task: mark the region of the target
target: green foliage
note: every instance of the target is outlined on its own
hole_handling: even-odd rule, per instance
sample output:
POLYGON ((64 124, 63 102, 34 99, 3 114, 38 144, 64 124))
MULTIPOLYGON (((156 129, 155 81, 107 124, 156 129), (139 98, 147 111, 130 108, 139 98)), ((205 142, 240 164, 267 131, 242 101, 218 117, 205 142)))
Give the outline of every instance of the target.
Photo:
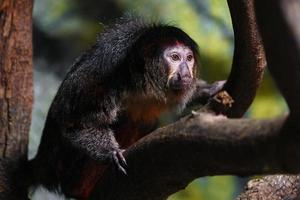
POLYGON ((248 115, 254 118, 266 118, 275 117, 280 115, 286 112, 288 112, 288 109, 286 104, 283 98, 279 93, 274 84, 269 74, 267 72, 266 74, 262 84, 257 93, 257 95, 248 112, 248 115))
POLYGON ((45 0, 41 0, 39 1, 35 1, 33 14, 34 18, 34 22, 41 30, 45 32, 49 35, 53 37, 60 38, 61 40, 68 41, 80 52, 83 48, 87 48, 90 44, 94 42, 96 34, 101 31, 102 27, 98 21, 92 21, 85 18, 80 15, 75 11, 79 10, 73 0, 61 0, 57 1, 45 0))
POLYGON ((230 176, 214 176, 216 177, 197 179, 188 185, 185 190, 180 191, 177 193, 169 197, 168 200, 211 200, 225 200, 232 199, 235 191, 235 181, 234 177, 230 176))

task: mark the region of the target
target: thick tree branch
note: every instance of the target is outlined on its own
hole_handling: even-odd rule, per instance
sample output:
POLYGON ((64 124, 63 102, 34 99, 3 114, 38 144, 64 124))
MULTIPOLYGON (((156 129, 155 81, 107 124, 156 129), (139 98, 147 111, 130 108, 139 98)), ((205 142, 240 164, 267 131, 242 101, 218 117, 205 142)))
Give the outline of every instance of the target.
POLYGON ((261 42, 261 39, 257 28, 254 10, 253 0, 227 0, 229 6, 232 19, 235 39, 235 47, 231 73, 226 84, 225 89, 234 100, 233 107, 226 111, 221 112, 230 117, 241 117, 251 104, 255 96, 262 79, 263 73, 266 63, 263 46, 261 42))
POLYGON ((256 9, 259 26, 262 36, 266 52, 268 63, 268 67, 278 86, 282 94, 285 98, 290 109, 291 115, 295 115, 296 118, 299 119, 300 113, 300 72, 300 40, 299 42, 300 34, 299 28, 300 12, 300 0, 268 0, 262 1, 256 0, 256 9))
POLYGON ((14 200, 24 199, 27 191, 26 188, 21 189, 16 186, 20 181, 15 182, 14 176, 17 176, 15 170, 20 167, 19 159, 23 160, 27 159, 27 153, 28 135, 30 126, 33 96, 32 83, 33 76, 32 63, 32 35, 31 29, 33 0, 1 0, 0 3, 0 199, 5 199, 14 200))
POLYGON ((32 45, 31 24, 32 8, 33 4, 32 0, 2 0, 0 3, 0 142, 0 157, 12 157, 21 155, 26 156, 28 140, 28 135, 30 126, 33 97, 32 80, 33 82, 32 61, 32 45))
MULTIPOLYGON (((92 199, 120 199, 129 200, 147 199, 155 200, 166 199, 167 196, 185 187, 189 182, 198 177, 212 175, 231 174, 244 175, 288 172, 282 167, 285 166, 284 160, 279 160, 274 152, 278 151, 286 151, 282 147, 280 139, 282 136, 280 131, 285 120, 285 117, 273 120, 262 121, 245 119, 229 119, 207 114, 201 114, 198 116, 185 117, 176 123, 157 130, 153 133, 139 141, 126 152, 125 155, 128 162, 128 175, 126 176, 117 173, 112 168, 107 172, 95 191, 92 199)), ((300 172, 300 166, 297 171, 300 172)))
POLYGON ((245 192, 239 196, 236 200, 272 200, 280 200, 284 199, 291 200, 298 200, 300 195, 300 176, 276 175, 278 176, 267 176, 260 179, 255 179, 248 182, 245 192))
MULTIPOLYGON (((279 159, 284 159, 285 166, 288 170, 296 172, 300 164, 298 158, 299 144, 290 141, 292 138, 296 141, 300 141, 299 135, 300 99, 300 60, 299 56, 300 50, 299 42, 300 34, 299 28, 300 12, 300 0, 280 0, 272 1, 268 0, 264 1, 257 0, 255 3, 257 16, 259 27, 263 40, 266 51, 266 55, 268 62, 268 66, 273 77, 281 92, 285 98, 290 109, 291 114, 289 119, 285 125, 282 131, 284 133, 282 148, 286 149, 286 151, 277 150, 279 159)), ((299 199, 300 195, 300 176, 286 176, 278 175, 276 176, 268 176, 261 179, 249 182, 245 192, 237 199, 264 199, 268 200, 287 199, 299 199)))

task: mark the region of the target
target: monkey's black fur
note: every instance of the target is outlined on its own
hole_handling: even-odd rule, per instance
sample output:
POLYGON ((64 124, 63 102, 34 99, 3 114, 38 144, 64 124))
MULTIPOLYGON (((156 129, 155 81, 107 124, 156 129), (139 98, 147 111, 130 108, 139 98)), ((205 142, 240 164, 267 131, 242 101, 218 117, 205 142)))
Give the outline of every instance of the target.
MULTIPOLYGON (((167 76, 168 76, 161 57, 163 45, 178 41, 191 49, 196 57, 198 53, 198 48, 196 44, 188 35, 178 28, 171 26, 159 24, 148 24, 139 20, 131 19, 122 19, 112 27, 107 29, 102 33, 94 46, 79 57, 64 79, 50 108, 45 125, 37 156, 29 163, 33 170, 33 185, 42 185, 51 190, 58 190, 69 196, 76 196, 73 192, 80 184, 84 184, 84 172, 90 162, 96 162, 100 164, 113 163, 122 170, 125 165, 118 142, 115 138, 126 128, 131 132, 141 132, 140 137, 154 130, 157 124, 156 118, 147 122, 143 120, 133 120, 127 104, 133 99, 133 103, 144 104, 143 100, 139 102, 134 98, 149 99, 167 107, 183 107, 195 92, 197 79, 195 79, 192 87, 183 93, 181 98, 176 100, 168 99, 167 76)), ((200 91, 201 95, 209 94, 200 91)), ((131 137, 129 133, 126 137, 131 137)), ((123 145, 122 148, 129 146, 123 145)))

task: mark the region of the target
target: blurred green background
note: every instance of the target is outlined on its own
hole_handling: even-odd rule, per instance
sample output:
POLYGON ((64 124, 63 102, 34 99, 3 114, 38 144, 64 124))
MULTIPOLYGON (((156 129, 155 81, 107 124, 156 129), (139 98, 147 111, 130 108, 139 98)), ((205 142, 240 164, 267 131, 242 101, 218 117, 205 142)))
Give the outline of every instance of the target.
MULTIPOLYGON (((196 40, 200 47, 201 61, 201 77, 209 82, 226 78, 230 70, 233 52, 233 34, 229 11, 225 0, 154 0, 150 1, 142 0, 84 0, 61 0, 57 1, 47 0, 36 0, 34 7, 34 23, 33 28, 34 32, 35 100, 33 115, 33 121, 30 134, 29 157, 33 157, 36 153, 47 111, 61 81, 69 67, 77 56, 94 43, 97 35, 102 30, 104 25, 108 25, 112 23, 119 17, 127 13, 132 13, 147 19, 157 20, 180 27, 196 40)), ((231 176, 216 176, 197 179, 188 185, 186 189, 170 196, 168 200, 225 200, 234 199, 242 190, 248 179, 231 176)), ((260 118, 273 117, 287 111, 286 105, 274 85, 267 71, 263 83, 254 102, 245 117, 260 118)), ((32 199, 65 199, 40 191, 34 194, 32 199)))

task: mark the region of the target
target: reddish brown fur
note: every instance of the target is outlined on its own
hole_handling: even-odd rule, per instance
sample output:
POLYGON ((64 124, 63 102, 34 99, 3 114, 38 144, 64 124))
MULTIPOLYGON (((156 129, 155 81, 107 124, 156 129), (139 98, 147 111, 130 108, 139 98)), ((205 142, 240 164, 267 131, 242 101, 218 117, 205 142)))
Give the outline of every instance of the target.
POLYGON ((134 99, 132 99, 126 103, 126 108, 128 120, 120 129, 116 130, 116 138, 121 148, 127 148, 135 142, 150 132, 146 130, 141 130, 140 125, 146 126, 154 126, 162 113, 168 109, 168 107, 165 103, 156 101, 155 99, 148 99, 144 97, 137 97, 134 99))
POLYGON ((73 187, 75 188, 72 192, 72 196, 73 196, 78 199, 86 200, 89 199, 89 196, 92 190, 101 177, 102 177, 108 166, 107 165, 99 164, 97 161, 91 160, 86 164, 86 166, 82 172, 81 176, 81 180, 78 185, 78 186, 73 187))
MULTIPOLYGON (((132 99, 126 103, 126 110, 127 122, 123 124, 119 129, 115 131, 117 142, 119 143, 120 147, 124 149, 130 146, 138 140, 149 133, 148 131, 143 131, 138 125, 142 124, 145 126, 149 125, 150 127, 156 124, 157 121, 161 114, 169 108, 166 104, 153 99, 148 99, 144 97, 136 97, 134 100, 132 99)), ((108 166, 99 163, 91 160, 86 166, 82 173, 82 179, 80 185, 73 191, 73 195, 80 199, 88 199, 90 193, 96 184, 101 178, 104 174, 108 166)))

